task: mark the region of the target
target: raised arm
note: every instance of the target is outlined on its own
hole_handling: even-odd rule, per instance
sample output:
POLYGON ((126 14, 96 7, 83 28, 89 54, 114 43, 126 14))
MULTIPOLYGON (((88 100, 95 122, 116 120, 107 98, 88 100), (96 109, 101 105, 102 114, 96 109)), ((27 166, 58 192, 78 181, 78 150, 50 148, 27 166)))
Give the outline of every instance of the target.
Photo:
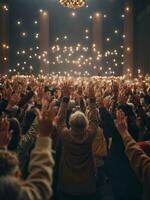
POLYGON ((127 124, 125 116, 123 112, 122 111, 118 111, 117 114, 117 127, 124 143, 125 147, 125 152, 129 160, 131 166, 139 179, 144 185, 149 185, 150 187, 150 159, 144 152, 130 135, 128 132, 127 124))
POLYGON ((38 115, 39 133, 39 138, 37 139, 35 147, 31 154, 31 156, 29 166, 29 175, 27 179, 23 184, 23 188, 25 195, 27 199, 38 200, 44 199, 45 200, 49 200, 52 195, 52 175, 54 162, 52 157, 51 146, 51 140, 50 136, 53 129, 53 125, 52 124, 54 117, 53 109, 51 105, 50 104, 50 108, 42 112, 38 111, 38 115))
POLYGON ((20 170, 21 168, 23 178, 26 178, 27 174, 28 176, 28 172, 27 168, 28 164, 30 158, 29 157, 31 152, 35 145, 38 134, 38 122, 36 117, 32 124, 30 129, 29 130, 21 139, 18 146, 17 150, 18 160, 19 158, 20 170))
POLYGON ((58 132, 59 132, 61 136, 66 136, 64 135, 68 134, 69 130, 67 127, 66 118, 67 120, 67 110, 69 101, 70 91, 70 84, 68 83, 64 83, 62 86, 62 92, 63 96, 62 101, 57 117, 57 126, 58 132))
POLYGON ((91 86, 90 85, 88 94, 89 100, 89 111, 88 115, 89 125, 87 130, 88 134, 92 134, 90 135, 95 136, 97 132, 98 124, 98 110, 96 108, 96 101, 94 88, 91 86))

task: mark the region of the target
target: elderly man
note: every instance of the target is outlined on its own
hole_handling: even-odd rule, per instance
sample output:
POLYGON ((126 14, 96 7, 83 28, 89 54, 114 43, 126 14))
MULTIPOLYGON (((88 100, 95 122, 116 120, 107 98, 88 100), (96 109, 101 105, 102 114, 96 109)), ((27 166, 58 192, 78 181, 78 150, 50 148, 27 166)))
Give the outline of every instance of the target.
POLYGON ((89 111, 90 109, 89 117, 89 121, 86 117, 82 112, 78 111, 71 115, 69 121, 70 129, 68 129, 66 122, 67 107, 69 100, 69 86, 66 82, 63 87, 64 95, 58 116, 57 127, 59 132, 62 139, 63 145, 62 155, 60 165, 60 188, 64 199, 94 199, 96 189, 95 184, 95 173, 94 164, 92 152, 92 143, 95 136, 97 132, 98 124, 95 95, 92 87, 89 88, 89 111))

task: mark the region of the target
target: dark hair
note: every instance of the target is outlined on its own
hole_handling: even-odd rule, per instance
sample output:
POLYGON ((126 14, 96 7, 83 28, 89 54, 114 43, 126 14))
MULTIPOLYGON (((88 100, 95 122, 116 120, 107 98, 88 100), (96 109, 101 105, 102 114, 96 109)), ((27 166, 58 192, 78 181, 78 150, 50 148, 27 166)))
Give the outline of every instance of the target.
POLYGON ((0 151, 0 177, 4 176, 13 175, 17 169, 19 165, 19 164, 16 154, 8 151, 0 151))
POLYGON ((0 199, 5 200, 25 200, 23 191, 21 187, 21 185, 17 179, 13 177, 9 176, 5 176, 7 177, 1 177, 0 180, 0 199))

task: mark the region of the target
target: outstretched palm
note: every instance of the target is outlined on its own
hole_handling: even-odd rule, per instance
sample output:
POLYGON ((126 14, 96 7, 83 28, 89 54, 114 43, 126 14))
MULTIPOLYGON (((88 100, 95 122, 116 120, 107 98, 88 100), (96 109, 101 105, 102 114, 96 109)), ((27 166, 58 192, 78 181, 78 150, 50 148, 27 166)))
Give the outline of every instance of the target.
POLYGON ((128 127, 126 117, 123 111, 122 110, 118 110, 117 113, 116 117, 117 116, 116 122, 117 128, 120 134, 121 133, 122 133, 128 130, 128 127))

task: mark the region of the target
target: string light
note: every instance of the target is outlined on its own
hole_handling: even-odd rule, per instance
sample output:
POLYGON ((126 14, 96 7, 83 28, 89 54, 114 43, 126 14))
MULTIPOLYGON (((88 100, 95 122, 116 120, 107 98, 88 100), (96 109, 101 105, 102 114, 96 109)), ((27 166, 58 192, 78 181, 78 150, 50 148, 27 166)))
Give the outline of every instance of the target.
MULTIPOLYGON (((19 63, 23 63, 25 65, 28 63, 33 64, 25 67, 31 68, 29 67, 32 66, 32 70, 34 69, 33 65, 34 65, 35 60, 39 60, 43 61, 46 65, 62 65, 60 64, 67 65, 76 67, 83 68, 90 67, 95 70, 97 69, 101 71, 102 71, 102 67, 98 67, 97 63, 100 63, 102 58, 104 59, 103 63, 107 64, 105 69, 103 71, 107 70, 106 72, 109 72, 108 68, 109 66, 116 67, 120 65, 120 62, 123 66, 122 58, 125 56, 122 53, 123 45, 119 46, 120 52, 117 50, 109 49, 102 53, 98 51, 98 46, 95 44, 92 45, 92 57, 90 56, 91 54, 91 49, 79 43, 73 45, 67 46, 61 44, 66 40, 66 44, 67 44, 69 40, 67 35, 66 35, 62 37, 56 37, 55 42, 55 43, 51 49, 47 52, 42 52, 42 54, 39 50, 39 46, 31 47, 33 48, 24 49, 17 51, 17 58, 21 58, 23 54, 25 59, 26 57, 26 61, 22 61, 19 63), (52 54, 53 54, 53 59, 49 60, 47 56, 47 55, 52 54), (119 60, 117 59, 119 54, 121 59, 119 60), (115 59, 115 61, 112 60, 115 59)), ((85 40, 91 39, 90 36, 88 26, 87 28, 82 31, 84 31, 84 35, 83 39, 87 39, 85 40)), ((46 17, 48 15, 48 11, 43 11, 45 10, 41 9, 38 11, 43 14, 42 15, 46 17)), ((117 34, 122 31, 117 29, 113 29, 111 34, 117 34)), ((39 33, 32 33, 33 37, 36 39, 40 38, 39 37, 39 33)), ((113 39, 110 34, 110 37, 106 38, 106 42, 110 42, 115 39, 113 39)), ((70 13, 72 17, 76 17, 76 12, 74 11, 70 13)), ((22 37, 27 37, 27 32, 23 32, 21 33, 22 37)), ((23 21, 18 20, 16 25, 21 25, 23 21)), ((36 20, 32 22, 35 26, 39 22, 36 20)), ((100 18, 100 14, 98 11, 95 16, 100 18)), ((107 18, 107 14, 103 14, 103 18, 107 18)), ((93 19, 92 15, 90 15, 88 19, 93 19)), ((112 68, 112 70, 110 70, 112 74, 115 73, 112 68)), ((121 14, 122 18, 124 18, 125 14, 121 14)), ((125 38, 125 34, 123 34, 122 37, 125 38)), ((5 45, 6 49, 8 45, 5 45)), ((125 50, 129 51, 131 50, 127 49, 125 50)))

